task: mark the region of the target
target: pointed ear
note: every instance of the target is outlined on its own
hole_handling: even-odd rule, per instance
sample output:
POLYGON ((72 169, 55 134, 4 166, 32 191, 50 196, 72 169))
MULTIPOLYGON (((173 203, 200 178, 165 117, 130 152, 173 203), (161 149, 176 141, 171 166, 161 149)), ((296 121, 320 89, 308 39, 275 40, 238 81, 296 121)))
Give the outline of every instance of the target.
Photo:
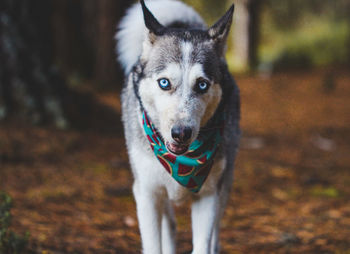
POLYGON ((232 4, 232 5, 228 11, 226 12, 224 16, 220 18, 220 20, 215 23, 210 29, 209 27, 208 33, 211 39, 213 39, 216 43, 220 44, 218 46, 222 48, 224 48, 225 43, 231 27, 233 14, 234 10, 234 4, 232 4))
POLYGON ((158 20, 157 20, 146 6, 144 0, 140 0, 141 6, 142 4, 142 9, 144 17, 145 24, 151 34, 156 35, 163 35, 165 30, 165 27, 158 22, 158 20))

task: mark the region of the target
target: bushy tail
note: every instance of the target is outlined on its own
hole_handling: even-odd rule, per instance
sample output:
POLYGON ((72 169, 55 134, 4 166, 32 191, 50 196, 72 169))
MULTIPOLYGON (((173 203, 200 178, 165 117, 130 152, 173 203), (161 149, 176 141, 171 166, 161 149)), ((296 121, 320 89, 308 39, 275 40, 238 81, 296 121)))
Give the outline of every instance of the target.
MULTIPOLYGON (((144 24, 143 14, 142 12, 141 5, 138 3, 128 9, 127 13, 120 22, 115 38, 117 41, 117 49, 118 59, 124 70, 125 74, 128 74, 137 62, 142 52, 142 44, 146 37, 148 32, 144 24)), ((149 9, 162 25, 167 26, 176 22, 181 22, 191 24, 200 24, 205 28, 205 24, 202 19, 192 8, 181 2, 174 0, 150 0, 145 2, 149 9)))

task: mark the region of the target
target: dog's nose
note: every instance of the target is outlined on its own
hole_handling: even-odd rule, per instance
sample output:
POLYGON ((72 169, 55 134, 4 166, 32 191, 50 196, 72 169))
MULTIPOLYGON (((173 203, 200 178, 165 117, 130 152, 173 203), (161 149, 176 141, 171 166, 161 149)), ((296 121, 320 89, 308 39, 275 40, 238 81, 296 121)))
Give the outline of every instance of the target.
POLYGON ((172 137, 174 140, 180 143, 184 143, 190 139, 192 134, 192 129, 190 127, 186 127, 177 126, 173 127, 171 131, 172 137))

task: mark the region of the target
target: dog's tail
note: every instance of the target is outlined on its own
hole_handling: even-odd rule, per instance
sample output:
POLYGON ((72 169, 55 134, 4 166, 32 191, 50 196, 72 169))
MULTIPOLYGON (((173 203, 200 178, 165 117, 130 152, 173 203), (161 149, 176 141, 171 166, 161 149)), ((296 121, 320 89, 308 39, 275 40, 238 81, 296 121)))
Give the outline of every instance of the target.
MULTIPOLYGON (((147 30, 144 24, 143 14, 142 12, 141 5, 138 3, 129 8, 126 14, 122 19, 119 25, 115 38, 117 41, 117 48, 118 59, 124 70, 125 74, 128 74, 139 59, 142 52, 142 44, 147 35, 147 30)), ((160 23, 164 26, 168 26, 177 23, 183 23, 197 27, 205 28, 205 24, 202 19, 192 8, 181 2, 174 0, 149 0, 145 2, 147 6, 160 23)))

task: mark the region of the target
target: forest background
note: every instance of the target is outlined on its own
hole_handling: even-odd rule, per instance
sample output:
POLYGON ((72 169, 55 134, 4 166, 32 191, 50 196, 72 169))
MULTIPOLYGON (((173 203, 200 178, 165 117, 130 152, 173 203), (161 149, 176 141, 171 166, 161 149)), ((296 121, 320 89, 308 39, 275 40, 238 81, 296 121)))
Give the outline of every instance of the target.
MULTIPOLYGON (((124 78, 116 60, 114 35, 119 21, 128 6, 136 2, 131 0, 0 0, 0 189, 14 198, 12 206, 8 196, 0 196, 0 253, 15 253, 13 245, 27 253, 137 253, 140 248, 134 202, 130 191, 132 183, 120 119, 120 106, 119 95, 124 78), (30 236, 20 239, 26 231, 30 236), (18 232, 17 238, 9 232, 18 232), (9 216, 11 206, 12 222, 9 216)), ((223 253, 350 253, 350 158, 350 0, 236 0, 233 26, 228 42, 227 58, 229 66, 241 89, 243 138, 237 164, 235 187, 223 222, 222 245, 223 253)), ((213 24, 233 2, 228 0, 184 0, 197 10, 209 24, 213 24)), ((191 249, 188 206, 178 208, 179 248, 180 253, 188 253, 191 249)))

